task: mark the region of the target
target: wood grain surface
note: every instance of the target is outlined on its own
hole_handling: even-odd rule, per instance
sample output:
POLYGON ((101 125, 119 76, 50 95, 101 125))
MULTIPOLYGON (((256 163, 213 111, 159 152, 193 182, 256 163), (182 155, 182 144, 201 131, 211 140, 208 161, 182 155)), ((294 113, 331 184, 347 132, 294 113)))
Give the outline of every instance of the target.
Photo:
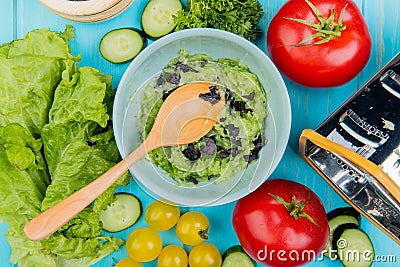
MULTIPOLYGON (((292 107, 292 126, 289 142, 282 160, 271 177, 279 177, 297 181, 306 185, 317 193, 323 202, 327 211, 337 207, 347 205, 323 179, 305 162, 299 156, 298 142, 300 134, 304 128, 315 129, 331 113, 350 96, 377 71, 400 51, 400 0, 355 0, 366 20, 371 34, 373 43, 371 56, 367 65, 357 77, 343 86, 326 90, 319 90, 304 88, 285 79, 289 94, 292 107)), ((75 28, 75 40, 70 43, 73 53, 82 55, 81 66, 89 65, 99 69, 104 72, 113 75, 113 86, 117 86, 128 64, 117 65, 109 63, 101 57, 98 48, 101 37, 110 30, 123 27, 140 27, 140 15, 147 0, 136 0, 120 15, 104 22, 92 23, 86 23, 74 22, 58 16, 45 7, 37 0, 3 0, 0 10, 0 43, 8 42, 16 38, 21 38, 29 31, 37 28, 48 27, 57 31, 63 31, 66 24, 72 24, 75 28)), ((234 202, 223 206, 202 208, 191 208, 205 213, 208 217, 211 225, 209 241, 217 246, 221 253, 230 246, 238 243, 231 224, 231 218, 234 202)), ((375 262, 372 266, 381 266, 390 267, 400 266, 400 247, 393 241, 366 219, 362 218, 363 229, 369 234, 375 247, 375 251, 382 261, 375 262), (391 258, 390 262, 386 258, 391 258)), ((265 36, 270 20, 286 0, 261 0, 265 11, 265 15, 260 24, 265 34, 255 42, 266 53, 265 36)), ((8 227, 3 222, 0 226, 0 267, 14 266, 9 263, 10 250, 3 233, 8 227)), ((140 198, 145 208, 154 200, 132 181, 128 186, 118 190, 131 192, 140 198)), ((94 266, 98 267, 110 267, 117 261, 127 255, 124 246, 120 251, 114 253, 94 266)), ((319 259, 306 266, 341 266, 340 262, 319 259)), ((173 231, 162 232, 164 244, 179 243, 173 231)), ((114 235, 124 238, 128 237, 129 231, 124 231, 114 235)), ((136 226, 144 226, 145 222, 143 216, 136 226)), ((157 266, 155 260, 142 266, 157 266)), ((182 208, 183 213, 189 208, 182 208)))

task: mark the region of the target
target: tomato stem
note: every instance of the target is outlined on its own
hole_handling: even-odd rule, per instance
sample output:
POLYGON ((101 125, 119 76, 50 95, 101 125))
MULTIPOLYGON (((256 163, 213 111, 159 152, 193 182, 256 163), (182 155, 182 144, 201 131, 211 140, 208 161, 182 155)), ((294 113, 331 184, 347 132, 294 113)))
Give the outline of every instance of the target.
POLYGON ((295 195, 292 195, 291 201, 287 202, 281 197, 280 196, 269 193, 270 196, 274 198, 277 202, 283 205, 288 211, 290 216, 294 217, 297 220, 302 217, 306 218, 307 219, 311 222, 318 227, 320 227, 319 226, 311 216, 310 216, 305 212, 303 210, 306 205, 309 201, 310 197, 310 193, 309 192, 307 202, 303 201, 297 202, 296 197, 295 195))
POLYGON ((343 24, 343 18, 344 12, 348 4, 347 3, 341 11, 337 23, 334 21, 335 13, 334 9, 331 10, 331 14, 328 18, 324 18, 319 11, 309 0, 305 0, 317 18, 320 23, 314 23, 306 20, 294 18, 285 18, 285 19, 293 21, 309 26, 313 30, 317 32, 299 42, 296 46, 306 45, 308 42, 317 38, 321 39, 310 44, 322 44, 328 42, 332 39, 337 38, 341 36, 341 31, 346 30, 346 25, 343 24))
POLYGON ((206 229, 200 230, 198 231, 198 235, 203 239, 207 240, 208 238, 209 230, 208 228, 206 229))

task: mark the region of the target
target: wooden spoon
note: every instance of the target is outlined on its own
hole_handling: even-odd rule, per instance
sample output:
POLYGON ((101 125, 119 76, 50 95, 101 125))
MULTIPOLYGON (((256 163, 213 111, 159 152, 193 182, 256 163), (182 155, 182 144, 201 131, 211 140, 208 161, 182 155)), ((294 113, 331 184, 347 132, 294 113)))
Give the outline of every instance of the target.
POLYGON ((170 94, 163 103, 158 113, 152 129, 143 143, 134 151, 108 171, 85 187, 74 193, 70 196, 39 215, 25 225, 24 232, 29 239, 34 241, 44 239, 56 231, 91 203, 129 169, 132 165, 149 152, 162 146, 171 146, 187 144, 196 141, 209 132, 213 127, 217 120, 219 114, 225 103, 223 99, 214 104, 199 97, 202 94, 210 93, 210 87, 212 84, 208 82, 196 82, 181 86, 170 94))

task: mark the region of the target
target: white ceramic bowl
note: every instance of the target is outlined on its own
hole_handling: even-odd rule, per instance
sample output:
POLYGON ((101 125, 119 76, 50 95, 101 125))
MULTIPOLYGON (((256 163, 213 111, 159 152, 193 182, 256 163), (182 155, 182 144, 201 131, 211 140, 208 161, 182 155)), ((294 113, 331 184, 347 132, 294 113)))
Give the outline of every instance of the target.
POLYGON ((272 173, 281 159, 287 145, 291 122, 291 112, 289 99, 286 87, 280 74, 274 65, 264 52, 252 43, 243 38, 229 32, 213 29, 190 29, 172 33, 155 41, 141 52, 131 63, 123 76, 116 93, 113 112, 113 124, 117 146, 123 158, 141 144, 135 118, 140 110, 140 103, 143 96, 140 90, 146 82, 160 72, 169 61, 178 56, 178 50, 185 49, 189 54, 204 53, 215 59, 223 57, 234 59, 235 58, 248 65, 251 71, 257 75, 265 90, 270 92, 267 107, 269 114, 266 120, 266 127, 265 136, 268 142, 260 152, 258 160, 250 165, 244 172, 239 173, 229 181, 217 184, 211 183, 201 186, 179 186, 162 170, 151 162, 147 157, 142 159, 129 169, 138 184, 147 192, 157 198, 164 198, 179 204, 188 206, 219 205, 234 201, 248 194, 260 186, 272 173))

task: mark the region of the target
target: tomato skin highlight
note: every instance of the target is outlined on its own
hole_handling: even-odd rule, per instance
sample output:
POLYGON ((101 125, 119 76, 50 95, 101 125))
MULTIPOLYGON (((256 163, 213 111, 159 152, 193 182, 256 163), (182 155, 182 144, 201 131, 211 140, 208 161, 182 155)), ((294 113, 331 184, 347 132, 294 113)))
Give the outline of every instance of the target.
POLYGON ((292 181, 281 179, 269 179, 262 186, 242 199, 238 200, 234 207, 232 221, 235 232, 244 250, 255 260, 265 265, 272 266, 298 266, 310 261, 317 257, 324 249, 329 237, 329 228, 325 210, 320 200, 316 194, 304 185, 292 181), (317 225, 305 217, 301 217, 297 219, 290 215, 286 207, 278 202, 271 194, 282 197, 285 201, 290 202, 293 195, 296 196, 296 202, 304 201, 306 204, 302 210, 314 220, 317 225))
POLYGON ((309 0, 316 7, 323 17, 328 18, 331 13, 331 9, 335 9, 335 22, 339 20, 340 13, 344 7, 343 20, 343 24, 347 26, 341 33, 340 37, 334 38, 327 42, 322 44, 311 44, 311 42, 318 40, 318 38, 299 46, 297 44, 306 38, 316 33, 312 28, 298 22, 289 20, 286 18, 296 18, 305 20, 315 23, 319 22, 312 10, 308 5, 305 0, 288 0, 274 16, 269 26, 267 34, 267 45, 269 54, 271 59, 280 71, 289 79, 301 85, 312 88, 327 88, 340 86, 350 81, 364 68, 368 61, 371 53, 372 42, 367 25, 360 11, 355 3, 351 0, 309 0))

